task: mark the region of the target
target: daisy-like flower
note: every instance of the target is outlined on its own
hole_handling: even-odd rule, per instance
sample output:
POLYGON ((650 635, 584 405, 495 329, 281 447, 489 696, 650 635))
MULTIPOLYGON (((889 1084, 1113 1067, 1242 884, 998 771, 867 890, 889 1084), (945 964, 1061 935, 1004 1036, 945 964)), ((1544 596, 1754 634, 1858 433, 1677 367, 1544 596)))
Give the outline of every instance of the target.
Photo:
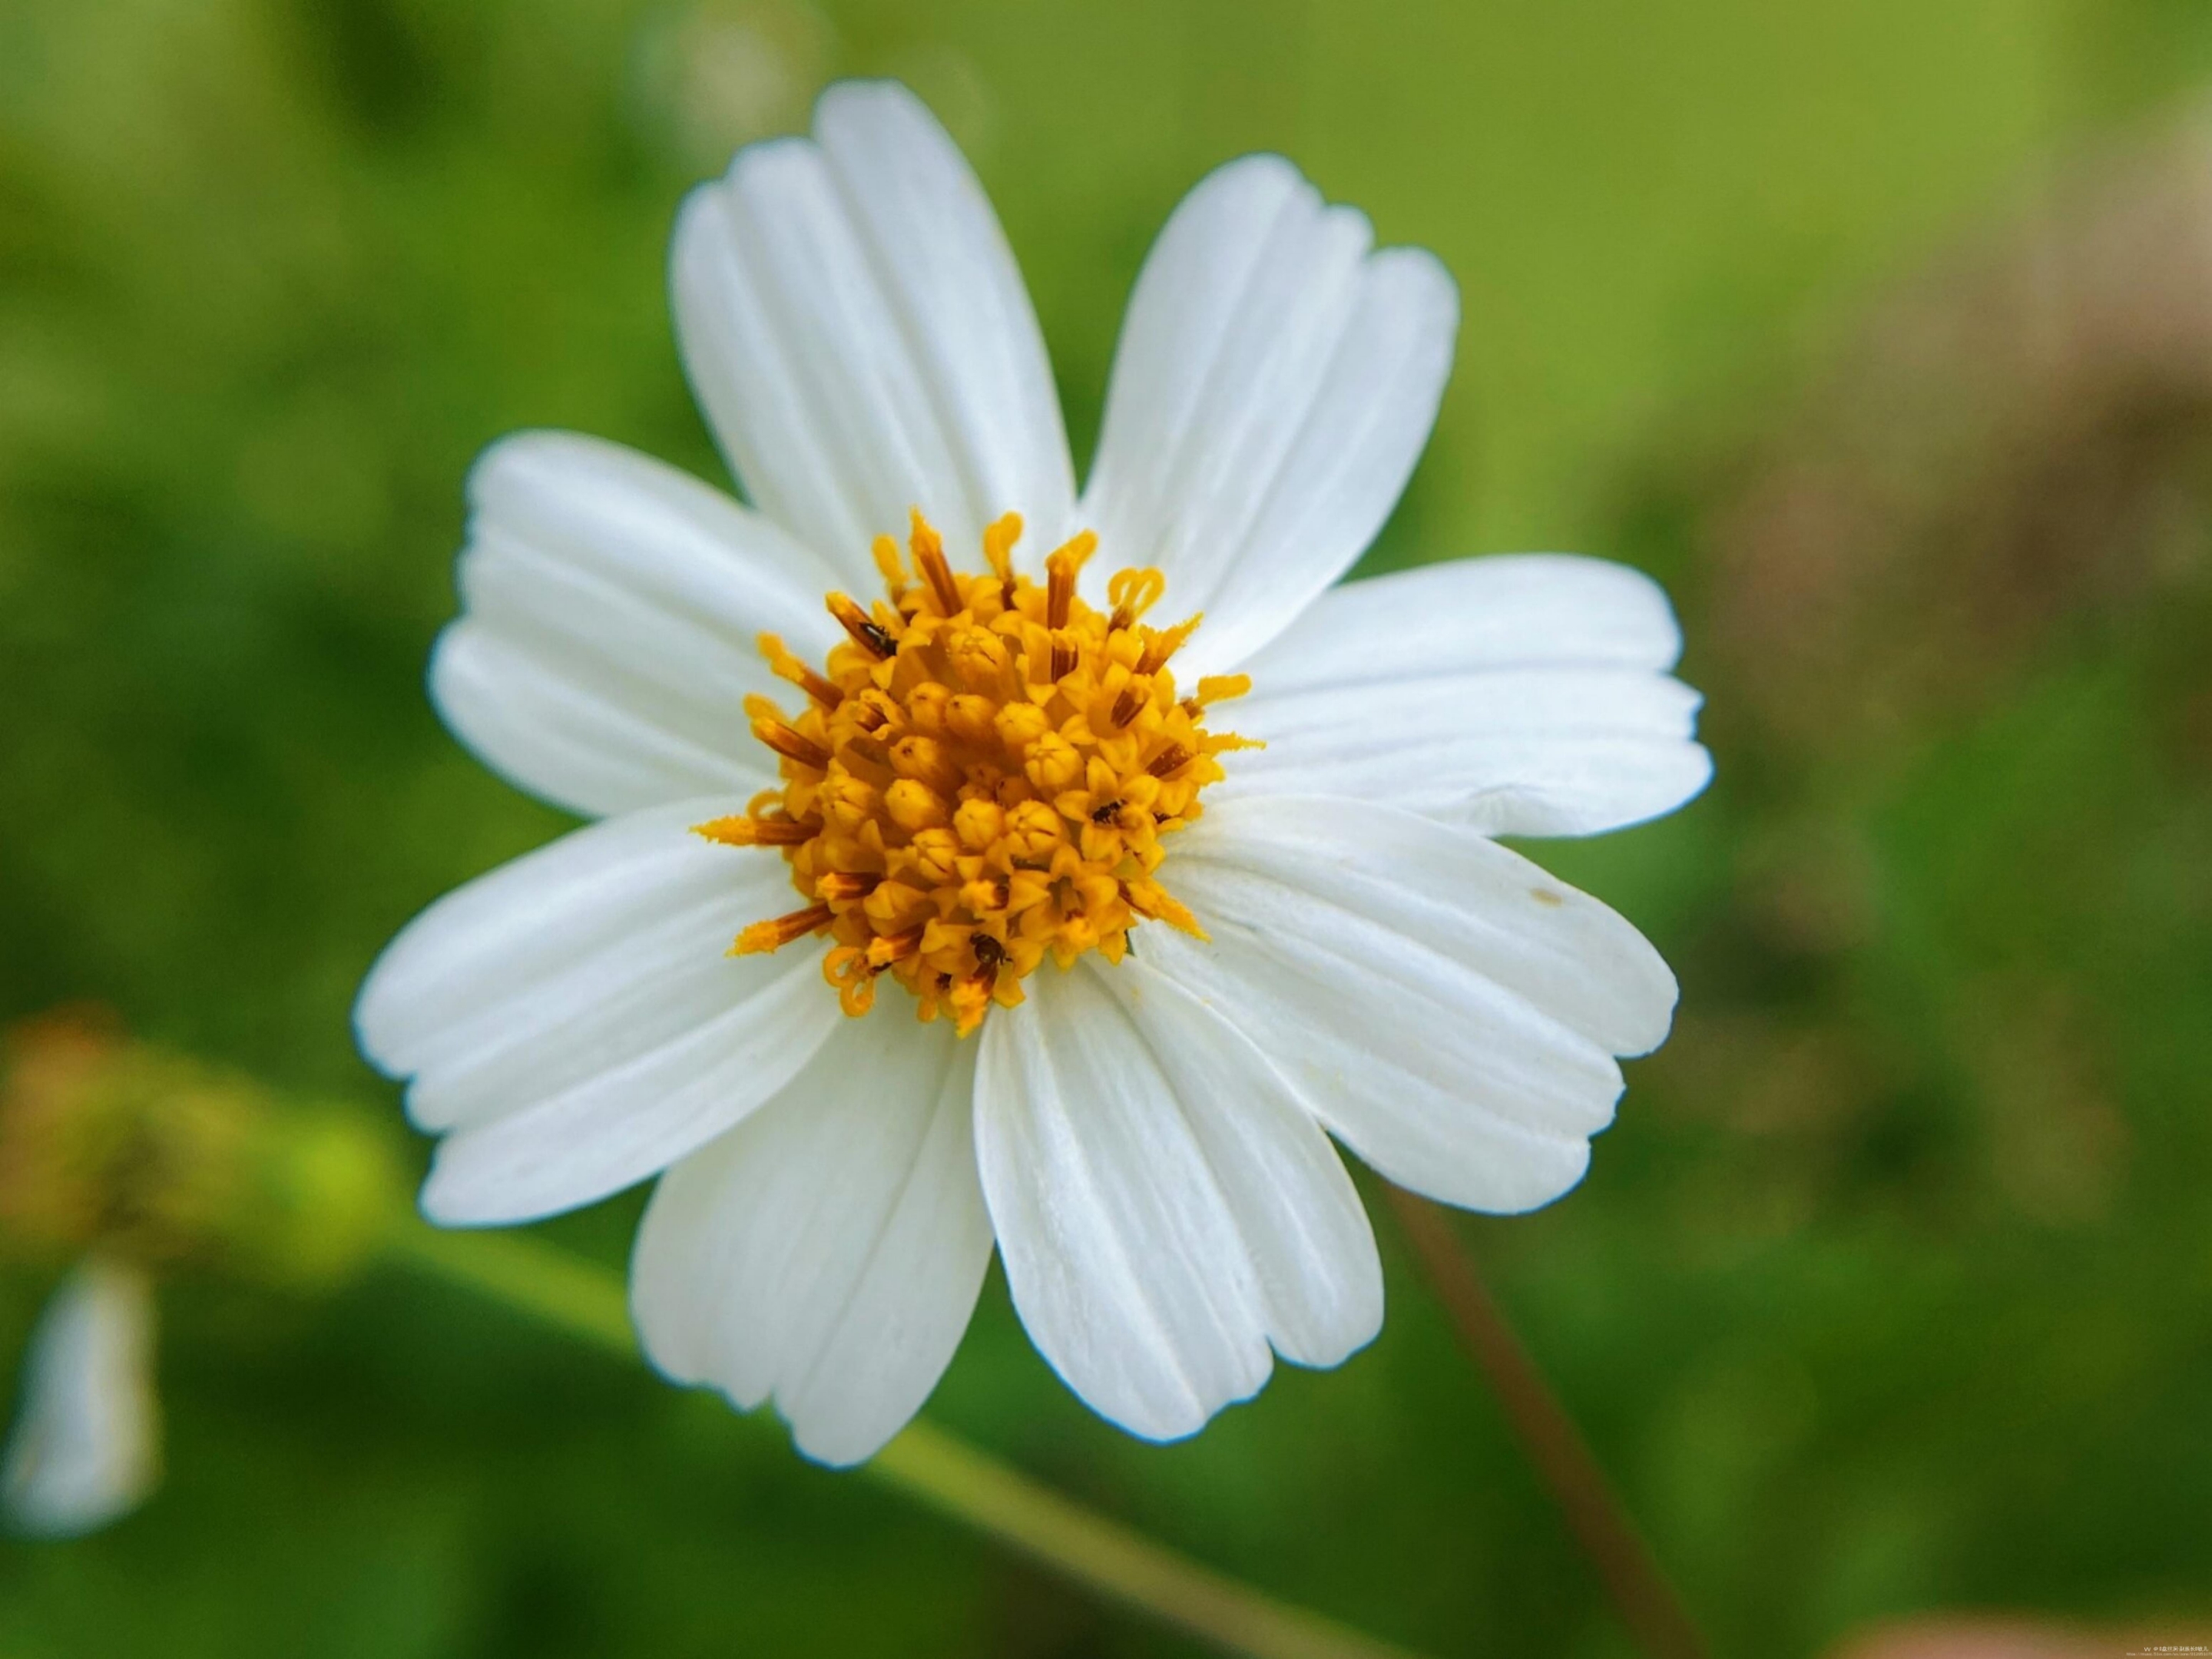
POLYGON ((1270 155, 1219 168, 1178 207, 1143 268, 1118 349, 1097 460, 1079 495, 1040 330, 992 209, 955 147, 897 86, 846 83, 821 99, 811 137, 757 144, 686 202, 674 234, 672 291, 685 367, 750 507, 647 458, 586 437, 527 433, 496 444, 473 472, 461 616, 435 649, 433 694, 461 738, 521 787, 600 821, 447 896, 404 930, 373 969, 356 1012, 360 1042, 441 1142, 422 1202, 441 1224, 518 1224, 659 1176, 632 1261, 633 1312, 658 1367, 750 1408, 772 1398, 813 1457, 864 1459, 917 1411, 957 1346, 996 1243, 1020 1317, 1047 1359, 1094 1409, 1141 1436, 1178 1437, 1263 1384, 1273 1358, 1330 1366, 1377 1332, 1382 1288, 1370 1228, 1331 1135, 1392 1180, 1459 1206, 1521 1212, 1573 1186, 1623 1087, 1616 1060, 1662 1041, 1676 993, 1668 968, 1630 925, 1492 838, 1603 831, 1674 809, 1707 780, 1667 601, 1642 575, 1577 557, 1490 557, 1334 588, 1386 520, 1432 427, 1457 327, 1454 284, 1426 252, 1372 247, 1369 225, 1270 155))

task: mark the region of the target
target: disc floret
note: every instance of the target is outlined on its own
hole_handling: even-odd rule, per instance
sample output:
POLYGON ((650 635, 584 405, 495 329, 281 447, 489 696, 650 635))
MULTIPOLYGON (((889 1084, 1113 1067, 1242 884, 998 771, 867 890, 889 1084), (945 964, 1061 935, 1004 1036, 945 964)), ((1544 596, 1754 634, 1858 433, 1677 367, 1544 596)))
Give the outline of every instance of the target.
POLYGON ((776 673, 805 694, 805 708, 790 715, 767 697, 748 700, 753 734, 776 753, 783 785, 753 799, 745 814, 698 826, 701 835, 732 846, 780 848, 806 907, 745 928, 733 950, 750 955, 824 933, 832 940, 823 969, 848 1015, 866 1014, 886 972, 913 993, 923 1021, 947 1014, 966 1036, 994 1005, 1018 1005, 1023 979, 1049 955, 1063 969, 1091 949, 1118 963, 1139 921, 1156 919, 1202 937, 1197 921, 1158 882, 1165 837, 1200 816, 1199 792, 1224 775, 1217 756, 1252 744, 1204 726, 1207 707, 1249 690, 1246 676, 1207 678, 1181 696, 1170 663, 1200 619, 1157 629, 1142 620, 1165 592, 1157 569, 1123 569, 1108 583, 1109 611, 1088 605, 1074 590, 1097 538, 1086 531, 1049 555, 1042 586, 1012 569, 1021 519, 1008 514, 984 532, 985 574, 954 572, 936 532, 917 510, 905 556, 889 535, 873 547, 887 595, 867 610, 841 592, 826 600, 846 634, 818 674, 771 635, 758 642, 776 673))

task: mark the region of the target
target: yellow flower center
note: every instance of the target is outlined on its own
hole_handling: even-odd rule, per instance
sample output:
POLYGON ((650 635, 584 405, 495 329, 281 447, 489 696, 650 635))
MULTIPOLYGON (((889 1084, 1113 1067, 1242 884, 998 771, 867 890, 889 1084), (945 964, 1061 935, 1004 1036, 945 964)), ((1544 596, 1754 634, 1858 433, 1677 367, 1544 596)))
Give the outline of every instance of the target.
POLYGON ((783 785, 753 799, 745 814, 697 826, 697 833, 729 846, 781 848, 805 908, 744 929, 733 953, 768 952, 812 934, 832 939, 823 969, 848 1015, 866 1014, 887 971, 915 996, 921 1020, 949 1014, 963 1036, 978 1027, 993 1002, 1011 1007, 1024 1000, 1020 981, 1049 954, 1064 969, 1089 949, 1119 963, 1139 919, 1158 920, 1203 937, 1196 921, 1157 880, 1164 837, 1200 816, 1199 792, 1223 775, 1217 755, 1254 744, 1203 726, 1207 705, 1249 690, 1247 676, 1206 678, 1182 699, 1168 663, 1200 618, 1157 629, 1140 620, 1165 592, 1158 570, 1124 569, 1109 583, 1109 614, 1076 596, 1077 574, 1097 544, 1087 531, 1050 554, 1043 586, 1012 568, 1022 520, 1010 514, 984 532, 985 575, 954 572, 935 530, 915 511, 909 541, 912 571, 889 535, 873 546, 889 596, 867 611, 841 592, 826 603, 848 635, 817 674, 769 635, 758 642, 776 673, 805 692, 807 705, 794 716, 760 696, 747 701, 754 735, 777 754, 783 785))

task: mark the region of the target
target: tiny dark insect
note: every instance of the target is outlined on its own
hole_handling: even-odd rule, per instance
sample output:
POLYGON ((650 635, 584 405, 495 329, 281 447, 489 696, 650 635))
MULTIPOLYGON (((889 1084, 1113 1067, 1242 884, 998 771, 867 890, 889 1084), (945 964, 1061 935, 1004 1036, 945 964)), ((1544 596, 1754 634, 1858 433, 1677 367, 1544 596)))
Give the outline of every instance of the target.
POLYGON ((980 968, 988 969, 996 968, 1006 960, 1006 952, 1002 945, 989 934, 978 933, 971 935, 971 945, 980 968))
POLYGON ((1117 799, 1104 804, 1094 809, 1089 817, 1094 824, 1103 826, 1114 822, 1124 804, 1117 799))
POLYGON ((880 625, 870 621, 863 623, 862 627, 870 646, 879 657, 887 659, 896 655, 897 649, 897 641, 880 625))

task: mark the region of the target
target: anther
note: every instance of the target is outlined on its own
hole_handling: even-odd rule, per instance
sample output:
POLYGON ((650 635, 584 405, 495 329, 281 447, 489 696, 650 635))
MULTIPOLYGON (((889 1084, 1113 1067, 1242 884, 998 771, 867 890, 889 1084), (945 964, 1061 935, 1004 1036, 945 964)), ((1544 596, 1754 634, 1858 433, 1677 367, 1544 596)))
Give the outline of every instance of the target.
POLYGON ((974 914, 980 916, 1004 911, 1010 906, 1012 896, 1009 878, 1003 876, 981 878, 963 884, 959 892, 960 901, 974 914))
POLYGON ((896 933, 880 934, 872 939, 866 949, 867 960, 872 966, 880 969, 909 957, 918 951, 921 942, 923 928, 915 927, 896 933))
POLYGON ((1203 613, 1197 613, 1182 622, 1155 634, 1146 646, 1134 672, 1139 674, 1155 674, 1194 632, 1202 620, 1203 613))
POLYGON ((832 904, 856 901, 866 897, 879 885, 883 878, 880 874, 854 872, 831 872, 819 878, 816 884, 817 896, 823 901, 832 904))
POLYGON ((825 599, 826 607, 857 644, 880 660, 890 659, 896 652, 897 641, 848 597, 842 593, 831 593, 825 599))
POLYGON ((890 750, 881 740, 871 735, 857 734, 846 740, 842 749, 842 755, 848 762, 855 760, 889 771, 892 770, 890 750))
POLYGON ((949 617, 957 614, 964 605, 943 549, 942 538, 917 508, 911 510, 910 545, 917 568, 921 572, 936 597, 943 614, 949 617))
POLYGON ((790 651, 780 637, 769 632, 758 635, 756 647, 769 661, 775 674, 801 688, 812 701, 825 709, 836 709, 844 698, 843 690, 818 673, 790 651))
POLYGON ((821 831, 819 821, 799 820, 782 816, 765 817, 737 815, 714 819, 693 827, 692 832, 719 844, 734 847, 774 846, 783 847, 802 845, 821 831))
POLYGON ((1110 721, 1116 729, 1127 727, 1150 699, 1152 685, 1148 675, 1134 675, 1120 693, 1110 710, 1110 721))
POLYGON ((1193 752, 1180 744, 1172 744, 1147 763, 1146 770, 1152 776, 1164 780, 1197 757, 1193 752))
POLYGON ((782 720, 756 719, 751 725, 752 734, 766 745, 795 763, 817 770, 827 770, 831 758, 828 750, 782 720))
POLYGON ((1024 526, 1020 514, 1009 512, 986 528, 983 537, 983 549, 986 561, 1000 582, 1002 605, 1010 611, 1013 606, 1016 591, 1016 582, 1012 562, 1012 552, 1020 538, 1024 526))
POLYGON ((1048 580, 1047 626, 1056 630, 1065 628, 1069 619, 1078 577, 1081 568, 1097 546, 1097 534, 1085 530, 1049 555, 1047 560, 1048 580))
POLYGON ((749 925, 740 933, 730 954, 744 955, 771 952, 830 924, 835 918, 828 903, 817 903, 798 912, 749 925))

